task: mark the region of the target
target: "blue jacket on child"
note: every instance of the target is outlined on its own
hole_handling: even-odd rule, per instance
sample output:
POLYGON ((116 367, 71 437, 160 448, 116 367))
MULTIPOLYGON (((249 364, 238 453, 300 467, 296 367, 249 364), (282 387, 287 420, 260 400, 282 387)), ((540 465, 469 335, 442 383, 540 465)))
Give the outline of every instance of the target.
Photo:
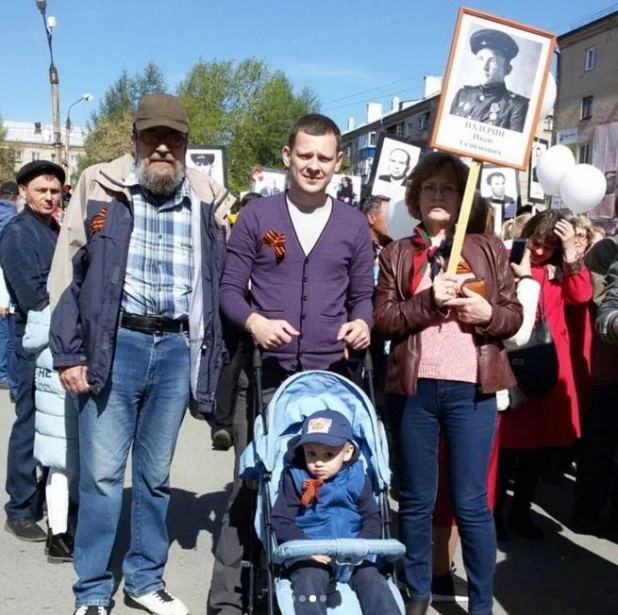
POLYGON ((272 512, 272 524, 278 542, 286 542, 290 540, 353 538, 376 539, 382 538, 382 528, 380 510, 373 494, 371 483, 356 452, 352 461, 337 474, 322 485, 319 490, 319 499, 314 499, 308 507, 300 505, 303 492, 302 481, 312 477, 303 465, 293 460, 283 474, 280 490, 272 512))

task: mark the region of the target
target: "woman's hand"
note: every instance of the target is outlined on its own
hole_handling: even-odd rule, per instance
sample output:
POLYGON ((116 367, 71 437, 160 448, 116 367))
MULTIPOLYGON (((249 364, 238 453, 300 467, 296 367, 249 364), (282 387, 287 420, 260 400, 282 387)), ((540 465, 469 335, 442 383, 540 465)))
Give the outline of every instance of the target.
POLYGON ((440 273, 434 278, 433 285, 433 296, 438 308, 444 307, 448 301, 452 300, 457 297, 458 286, 457 279, 454 274, 444 273, 440 273))
POLYGON ((575 230, 572 224, 566 220, 562 219, 557 222, 554 228, 554 232, 561 241, 563 250, 564 260, 571 262, 578 260, 579 256, 575 241, 575 230))
POLYGON ((531 265, 530 260, 531 254, 530 250, 526 247, 521 261, 519 264, 515 263, 511 263, 511 268, 515 277, 519 279, 525 276, 531 276, 531 265))
POLYGON ((455 298, 449 301, 444 304, 448 309, 453 311, 457 320, 462 323, 474 325, 481 325, 489 323, 491 319, 493 311, 492 306, 485 298, 464 286, 461 290, 465 296, 462 298, 455 298))

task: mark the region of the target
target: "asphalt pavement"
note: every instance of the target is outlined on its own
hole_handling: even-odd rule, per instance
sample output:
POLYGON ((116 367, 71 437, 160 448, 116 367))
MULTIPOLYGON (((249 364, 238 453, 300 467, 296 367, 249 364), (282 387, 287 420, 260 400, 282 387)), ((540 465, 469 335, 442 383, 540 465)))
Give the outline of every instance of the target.
MULTIPOLYGON (((609 540, 577 535, 568 528, 574 481, 568 477, 561 486, 541 485, 535 517, 546 533, 546 539, 539 543, 513 537, 500 548, 496 576, 494 615, 618 615, 618 531, 609 540)), ((204 613, 213 564, 213 546, 227 500, 233 468, 233 452, 211 451, 208 425, 187 415, 181 430, 172 472, 172 495, 169 518, 171 544, 165 577, 169 590, 186 603, 192 615, 204 613)), ((70 615, 74 608, 71 586, 76 579, 71 564, 48 564, 43 552, 43 544, 25 544, 3 530, 4 518, 0 527, 0 615, 37 614, 70 615)), ((7 445, 14 414, 7 391, 0 391, 0 469, 1 502, 4 506, 7 497, 4 491, 7 445)), ((122 556, 128 545, 128 508, 130 493, 129 475, 127 475, 123 513, 113 564, 119 580, 122 556)), ((143 612, 124 605, 120 579, 112 615, 138 615, 143 612)), ((462 605, 436 605, 431 612, 446 615, 458 615, 468 612, 462 605)), ((459 553, 457 559, 458 574, 464 574, 459 553)))

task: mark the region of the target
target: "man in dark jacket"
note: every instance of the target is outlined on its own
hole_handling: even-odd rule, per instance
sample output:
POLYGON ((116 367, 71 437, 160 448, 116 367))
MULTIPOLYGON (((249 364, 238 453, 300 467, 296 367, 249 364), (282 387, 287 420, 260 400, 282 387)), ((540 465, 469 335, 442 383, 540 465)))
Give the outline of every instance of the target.
POLYGON ((166 94, 153 94, 141 99, 135 116, 133 140, 135 154, 84 171, 68 207, 52 269, 51 292, 52 304, 51 349, 65 389, 79 395, 80 485, 79 523, 75 540, 74 565, 79 578, 74 587, 78 615, 106 615, 115 583, 109 567, 120 516, 126 463, 132 448, 132 540, 124 561, 124 590, 129 601, 156 615, 187 615, 187 607, 167 591, 162 577, 169 547, 166 518, 170 496, 170 467, 180 426, 192 392, 199 410, 211 413, 222 359, 221 325, 219 320, 218 285, 223 266, 226 207, 232 206, 226 190, 198 171, 184 169, 188 135, 188 117, 180 99, 166 94))
POLYGON ((17 173, 16 178, 21 197, 25 199, 26 205, 21 213, 10 220, 4 229, 0 243, 0 265, 4 272, 11 301, 15 306, 15 323, 16 335, 15 346, 18 389, 16 404, 16 419, 10 436, 7 469, 6 489, 10 499, 5 507, 7 518, 5 529, 21 540, 33 542, 44 541, 47 535, 35 522, 42 513, 36 474, 36 462, 33 455, 35 431, 34 381, 35 371, 35 358, 23 348, 22 343, 28 311, 43 309, 49 302, 47 282, 59 230, 52 216, 55 209, 59 206, 65 174, 61 167, 49 161, 36 161, 26 165, 17 173))

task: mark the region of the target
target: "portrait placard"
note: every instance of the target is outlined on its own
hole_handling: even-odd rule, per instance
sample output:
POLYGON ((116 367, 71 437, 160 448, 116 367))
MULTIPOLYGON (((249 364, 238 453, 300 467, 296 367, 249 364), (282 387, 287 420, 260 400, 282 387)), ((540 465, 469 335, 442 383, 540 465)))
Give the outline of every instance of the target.
POLYGON ((545 194, 541 184, 537 176, 537 167, 542 154, 549 148, 549 144, 548 140, 535 138, 533 144, 530 159, 528 179, 528 200, 533 203, 545 203, 545 194))
POLYGON ((503 222, 516 216, 519 191, 518 173, 515 169, 508 167, 498 167, 494 165, 484 164, 481 171, 480 188, 481 196, 487 199, 492 206, 494 211, 494 230, 495 234, 500 235, 503 222))
POLYGON ((185 160, 187 168, 195 169, 206 174, 222 186, 227 187, 227 177, 226 154, 225 147, 220 146, 200 145, 192 145, 187 148, 186 158, 185 160))
POLYGON ((251 191, 259 194, 264 197, 272 196, 284 192, 287 185, 287 171, 277 170, 256 166, 252 168, 251 183, 251 191))
POLYGON ((371 195, 380 195, 388 197, 395 202, 404 200, 405 196, 407 178, 412 170, 416 165, 422 152, 422 147, 391 135, 382 133, 377 144, 376 155, 372 167, 369 182, 371 186, 371 195))
POLYGON ((340 201, 355 207, 359 204, 362 186, 362 177, 344 174, 334 174, 332 179, 327 188, 327 193, 336 199, 340 201))
POLYGON ((527 168, 532 144, 539 118, 545 86, 555 45, 555 36, 550 33, 463 7, 459 12, 439 107, 430 145, 435 148, 482 161, 523 170, 527 168))

